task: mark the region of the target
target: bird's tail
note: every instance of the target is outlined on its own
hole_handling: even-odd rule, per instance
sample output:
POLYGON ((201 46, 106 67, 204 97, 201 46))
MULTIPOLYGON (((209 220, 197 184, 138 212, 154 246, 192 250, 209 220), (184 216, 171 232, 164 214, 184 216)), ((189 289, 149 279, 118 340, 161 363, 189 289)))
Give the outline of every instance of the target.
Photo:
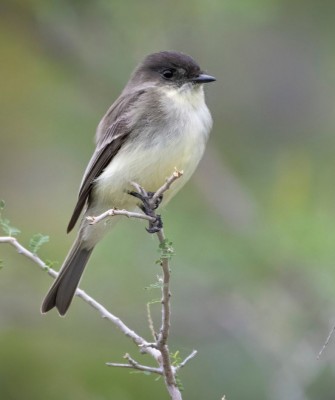
POLYGON ((56 307, 60 315, 65 315, 71 303, 86 265, 94 247, 90 249, 84 248, 82 239, 78 236, 64 262, 58 276, 49 290, 41 306, 41 312, 45 313, 55 307, 56 307))

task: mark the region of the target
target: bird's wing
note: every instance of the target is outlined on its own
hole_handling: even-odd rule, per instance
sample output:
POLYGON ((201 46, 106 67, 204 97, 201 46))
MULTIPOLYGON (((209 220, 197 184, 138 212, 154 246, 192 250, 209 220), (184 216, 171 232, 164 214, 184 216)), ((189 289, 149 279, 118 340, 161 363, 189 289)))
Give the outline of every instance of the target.
POLYGON ((145 92, 145 90, 139 90, 128 96, 120 96, 108 111, 99 125, 97 139, 97 147, 88 165, 84 174, 78 196, 78 199, 71 218, 67 228, 67 232, 71 231, 76 223, 85 205, 89 198, 95 179, 100 175, 118 152, 130 134, 133 128, 126 120, 129 109, 145 92))

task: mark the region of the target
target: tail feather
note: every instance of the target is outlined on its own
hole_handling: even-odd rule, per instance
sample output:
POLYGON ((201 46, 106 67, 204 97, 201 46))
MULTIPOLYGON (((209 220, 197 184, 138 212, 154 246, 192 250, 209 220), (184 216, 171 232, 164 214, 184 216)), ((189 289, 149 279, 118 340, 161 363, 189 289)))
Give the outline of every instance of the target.
POLYGON ((49 290, 41 306, 41 312, 45 313, 55 307, 57 308, 60 315, 65 315, 71 303, 86 265, 93 249, 87 249, 82 246, 82 242, 78 237, 66 258, 58 276, 49 290))

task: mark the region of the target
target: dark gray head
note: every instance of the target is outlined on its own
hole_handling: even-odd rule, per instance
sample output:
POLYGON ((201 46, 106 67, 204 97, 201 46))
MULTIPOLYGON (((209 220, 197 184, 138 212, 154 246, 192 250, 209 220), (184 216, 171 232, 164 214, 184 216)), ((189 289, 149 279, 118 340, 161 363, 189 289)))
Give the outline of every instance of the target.
POLYGON ((154 53, 147 56, 134 72, 131 78, 131 83, 134 84, 148 82, 163 83, 161 84, 180 87, 186 83, 191 83, 196 85, 214 81, 217 79, 204 73, 193 58, 185 54, 174 51, 161 51, 163 52, 154 53))

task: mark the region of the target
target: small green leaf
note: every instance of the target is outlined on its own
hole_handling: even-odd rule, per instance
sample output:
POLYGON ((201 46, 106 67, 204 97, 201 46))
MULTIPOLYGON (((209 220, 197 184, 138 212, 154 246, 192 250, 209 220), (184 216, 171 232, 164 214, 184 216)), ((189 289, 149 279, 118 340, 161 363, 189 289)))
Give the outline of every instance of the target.
MULTIPOLYGON (((180 354, 179 350, 178 350, 173 353, 170 353, 171 362, 172 366, 177 367, 182 361, 182 357, 181 359, 180 354)), ((181 392, 182 390, 183 392, 184 388, 182 382, 178 375, 175 376, 177 386, 181 392)))
POLYGON ((173 243, 166 238, 163 242, 159 244, 159 251, 161 255, 161 259, 166 258, 170 260, 175 253, 174 250, 172 246, 173 243))
POLYGON ((184 387, 181 380, 177 374, 175 378, 176 379, 176 383, 178 388, 181 392, 184 391, 184 387))
POLYGON ((45 262, 45 264, 47 268, 51 268, 55 265, 58 264, 58 261, 53 261, 49 259, 48 258, 45 262))
POLYGON ((1 199, 0 200, 0 211, 4 209, 5 207, 5 201, 1 199))
POLYGON ((17 228, 10 225, 10 221, 7 219, 0 218, 0 225, 5 234, 9 236, 14 236, 18 235, 21 231, 17 228))
POLYGON ((36 254, 42 245, 48 242, 49 242, 49 236, 38 233, 39 234, 35 234, 31 239, 29 245, 29 247, 32 252, 32 253, 36 254))
POLYGON ((146 287, 145 286, 145 290, 160 289, 163 287, 163 282, 159 281, 154 283, 153 283, 146 287))
POLYGON ((172 361, 172 365, 175 366, 176 366, 182 362, 182 360, 179 353, 179 350, 178 350, 174 353, 170 353, 170 356, 172 361))

